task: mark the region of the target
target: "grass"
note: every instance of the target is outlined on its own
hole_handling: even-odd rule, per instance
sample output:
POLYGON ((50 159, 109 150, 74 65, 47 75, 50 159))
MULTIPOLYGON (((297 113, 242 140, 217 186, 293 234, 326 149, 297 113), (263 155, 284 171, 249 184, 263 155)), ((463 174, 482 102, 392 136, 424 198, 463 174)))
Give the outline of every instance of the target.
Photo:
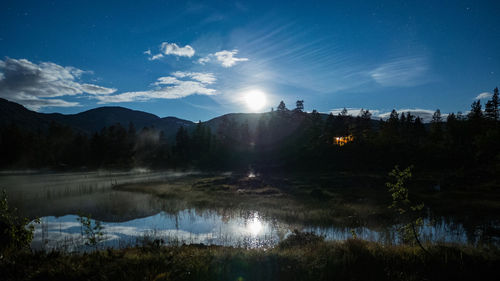
MULTIPOLYGON (((324 240, 317 236, 300 233, 295 233, 273 248, 253 249, 201 245, 163 246, 153 242, 142 246, 97 251, 89 253, 41 252, 33 253, 24 251, 14 255, 0 258, 1 280, 496 280, 500 261, 500 252, 497 247, 484 245, 426 244, 427 254, 418 247, 410 245, 391 245, 354 239, 338 242, 324 240)), ((172 213, 189 208, 208 208, 223 211, 228 208, 258 210, 260 214, 295 223, 355 225, 390 223, 389 196, 384 186, 385 178, 374 175, 361 175, 340 174, 334 175, 257 177, 252 179, 239 175, 197 175, 173 179, 165 182, 119 185, 113 188, 121 190, 150 193, 165 199, 165 211, 172 213)), ((414 191, 417 200, 437 208, 435 212, 446 214, 483 214, 484 210, 499 210, 499 202, 495 202, 499 192, 494 188, 489 188, 490 193, 482 194, 476 190, 457 189, 434 192, 424 186, 431 186, 429 182, 416 180, 414 191), (468 210, 453 210, 467 206, 468 210)))
MULTIPOLYGON (((335 174, 305 174, 264 176, 249 178, 242 174, 222 175, 201 175, 182 177, 163 182, 117 185, 114 189, 154 194, 162 198, 182 202, 170 204, 165 211, 173 213, 186 208, 197 208, 224 209, 233 208, 247 210, 257 210, 262 214, 290 223, 298 223, 304 225, 327 226, 334 224, 338 226, 353 227, 366 226, 372 228, 394 224, 393 211, 387 208, 390 204, 391 198, 385 186, 386 177, 375 174, 360 174, 339 173, 335 174)), ((444 216, 453 218, 461 222, 473 216, 477 224, 486 224, 499 219, 500 207, 500 189, 489 186, 467 188, 444 185, 441 191, 432 190, 435 183, 428 175, 418 176, 411 182, 410 191, 415 202, 422 202, 429 207, 433 216, 437 218, 444 216)))
MULTIPOLYGON (((153 194, 167 200, 171 200, 171 204, 166 204, 166 211, 172 213, 188 208, 235 209, 258 211, 261 215, 279 219, 289 223, 298 223, 304 225, 327 226, 332 224, 349 227, 355 227, 360 226, 360 221, 369 221, 385 219, 387 213, 385 201, 389 199, 388 194, 383 194, 384 198, 380 199, 380 194, 371 190, 369 194, 358 192, 357 188, 340 184, 326 187, 319 183, 307 183, 308 179, 284 178, 279 176, 250 178, 238 174, 228 176, 214 175, 210 176, 202 175, 179 178, 166 182, 156 182, 120 185, 113 187, 118 190, 148 193, 153 194), (376 201, 366 199, 376 197, 376 201)), ((364 186, 358 188, 363 190, 364 186)))
MULTIPOLYGON (((339 172, 335 174, 288 174, 268 176, 264 175, 251 179, 242 174, 220 175, 198 175, 178 178, 164 182, 118 185, 115 189, 153 194, 164 199, 166 203, 164 211, 171 213, 190 208, 215 210, 222 215, 231 209, 247 211, 258 211, 261 216, 279 220, 298 229, 310 227, 328 227, 332 225, 349 229, 365 227, 382 233, 397 222, 392 209, 387 208, 392 201, 385 185, 387 178, 378 174, 356 174, 339 172)), ((436 175, 416 175, 410 184, 410 195, 415 203, 423 203, 429 208, 424 216, 429 215, 429 221, 440 221, 444 219, 454 225, 462 225, 469 243, 489 244, 498 242, 500 232, 494 223, 500 219, 500 190, 493 185, 475 186, 443 183, 441 191, 434 191, 436 175)))
POLYGON ((380 244, 354 239, 338 242, 324 241, 319 238, 296 233, 272 249, 246 249, 216 246, 191 245, 160 247, 153 245, 116 250, 107 250, 84 254, 67 254, 58 252, 46 253, 21 253, 8 259, 0 260, 0 267, 3 280, 496 280, 496 274, 500 265, 500 253, 498 249, 448 245, 433 245, 428 247, 429 256, 414 246, 384 246, 380 244))

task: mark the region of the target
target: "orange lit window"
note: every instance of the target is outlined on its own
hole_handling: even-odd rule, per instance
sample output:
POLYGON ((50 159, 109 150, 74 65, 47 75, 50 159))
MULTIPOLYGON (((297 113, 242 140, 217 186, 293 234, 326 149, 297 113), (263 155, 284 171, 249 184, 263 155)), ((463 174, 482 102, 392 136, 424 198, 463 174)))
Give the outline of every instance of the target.
POLYGON ((342 136, 334 137, 333 140, 333 144, 336 145, 340 146, 344 146, 346 143, 351 142, 355 139, 354 138, 352 135, 347 135, 349 136, 342 136))

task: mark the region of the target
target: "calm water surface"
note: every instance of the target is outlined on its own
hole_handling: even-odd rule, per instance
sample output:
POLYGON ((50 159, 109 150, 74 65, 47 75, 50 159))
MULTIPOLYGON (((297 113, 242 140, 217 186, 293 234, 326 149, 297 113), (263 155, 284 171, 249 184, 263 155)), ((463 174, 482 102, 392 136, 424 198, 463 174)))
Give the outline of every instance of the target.
MULTIPOLYGON (((189 175, 189 173, 157 172, 138 171, 127 172, 54 173, 48 174, 26 173, 0 173, 0 188, 7 190, 10 204, 18 208, 23 215, 33 218, 40 217, 40 223, 35 225, 35 236, 31 246, 36 249, 64 249, 70 251, 84 251, 89 249, 83 227, 78 220, 78 214, 91 214, 92 218, 102 221, 102 238, 96 247, 122 247, 139 244, 143 244, 156 240, 166 244, 199 243, 253 248, 274 246, 288 235, 295 229, 314 232, 330 240, 342 240, 352 237, 354 232, 358 238, 386 243, 399 243, 396 227, 380 227, 375 230, 364 227, 359 227, 352 229, 334 225, 326 226, 303 225, 286 223, 263 215, 257 210, 221 210, 182 208, 182 203, 163 199, 147 194, 118 191, 111 188, 117 184, 172 180, 178 177, 189 175), (181 210, 170 213, 163 211, 170 209, 181 210)), ((466 231, 462 225, 441 217, 430 226, 428 219, 421 230, 424 241, 437 241, 461 243, 475 243, 480 239, 481 233, 471 233, 466 231)))

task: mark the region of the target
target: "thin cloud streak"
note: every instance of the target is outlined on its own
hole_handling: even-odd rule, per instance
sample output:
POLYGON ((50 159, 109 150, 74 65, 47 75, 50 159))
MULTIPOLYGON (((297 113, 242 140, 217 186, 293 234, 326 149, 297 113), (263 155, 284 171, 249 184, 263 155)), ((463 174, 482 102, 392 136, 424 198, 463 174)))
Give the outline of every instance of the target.
MULTIPOLYGON (((413 109, 402 109, 396 110, 399 114, 404 113, 410 112, 412 115, 420 117, 424 122, 430 122, 432 119, 433 115, 435 112, 435 110, 432 110, 415 108, 413 109)), ((390 117, 391 112, 384 112, 386 113, 379 114, 377 117, 382 119, 386 119, 390 117)), ((441 117, 445 120, 448 115, 449 114, 443 113, 442 112, 441 117)))
MULTIPOLYGON (((431 122, 435 110, 424 109, 416 108, 412 109, 406 108, 396 110, 398 114, 404 113, 405 114, 410 113, 411 115, 420 117, 424 122, 431 122)), ((380 119, 387 120, 391 113, 391 111, 383 112, 379 110, 373 109, 368 109, 372 115, 372 119, 380 119)), ((355 117, 360 115, 362 108, 346 108, 348 116, 353 116, 355 117)), ((344 108, 337 108, 330 110, 330 113, 337 115, 341 113, 344 108)), ((444 119, 449 115, 445 113, 442 113, 441 116, 444 119)), ((366 108, 362 110, 367 110, 366 108)))
POLYGON ((419 85, 428 82, 425 76, 429 68, 428 63, 426 58, 421 56, 417 56, 415 57, 404 57, 393 60, 383 64, 373 70, 369 74, 372 79, 379 84, 386 87, 409 87, 419 85))
POLYGON ((191 72, 186 72, 178 71, 171 74, 176 77, 183 78, 188 77, 205 84, 212 84, 216 82, 216 79, 213 73, 209 73, 191 72))
MULTIPOLYGON (((252 76, 257 71, 273 74, 264 78, 271 83, 278 81, 283 84, 319 93, 328 94, 348 89, 358 88, 362 85, 373 81, 370 77, 366 75, 366 67, 360 63, 360 59, 342 50, 331 35, 317 36, 311 41, 311 34, 320 33, 314 28, 304 29, 292 21, 286 23, 267 18, 264 22, 253 23, 246 27, 239 29, 232 34, 233 40, 232 45, 245 46, 244 51, 253 60, 244 66, 246 71, 242 75, 252 76)), ((264 81, 258 78, 259 83, 264 81)))
POLYGON ((493 95, 493 94, 488 92, 484 92, 479 94, 475 97, 476 100, 487 99, 491 98, 493 95))
MULTIPOLYGON (((361 110, 366 110, 368 109, 358 108, 345 108, 347 111, 347 115, 352 116, 360 116, 361 114, 361 110)), ((336 109, 331 109, 330 112, 331 113, 334 115, 338 115, 345 109, 343 108, 334 108, 336 109)), ((381 112, 378 110, 369 110, 370 113, 372 113, 372 116, 376 116, 381 112)))

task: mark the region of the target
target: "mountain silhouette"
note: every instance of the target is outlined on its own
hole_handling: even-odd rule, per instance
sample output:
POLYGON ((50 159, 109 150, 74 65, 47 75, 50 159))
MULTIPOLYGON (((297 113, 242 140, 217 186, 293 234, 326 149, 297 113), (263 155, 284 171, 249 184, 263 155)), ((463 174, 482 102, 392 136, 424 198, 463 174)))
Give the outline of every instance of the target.
POLYGON ((180 119, 175 117, 167 117, 161 118, 153 114, 121 107, 101 107, 75 114, 68 114, 68 115, 57 113, 46 114, 32 111, 19 104, 0 98, 0 128, 14 124, 25 129, 34 130, 46 130, 52 122, 54 122, 68 126, 76 131, 89 134, 100 131, 102 128, 119 123, 126 128, 132 122, 137 130, 146 127, 153 127, 164 132, 166 136, 173 136, 181 125, 188 128, 194 125, 192 121, 180 119))
MULTIPOLYGON (((109 106, 101 107, 74 114, 69 114, 51 113, 49 114, 32 111, 19 104, 0 98, 0 128, 14 124, 25 129, 34 131, 39 130, 45 131, 53 121, 54 122, 71 127, 74 131, 87 134, 92 134, 112 125, 119 124, 126 128, 132 123, 137 130, 147 127, 153 127, 163 132, 165 136, 170 139, 174 137, 180 126, 187 128, 189 132, 194 128, 196 123, 175 117, 165 117, 161 118, 153 114, 141 111, 115 106, 109 106)), ((273 114, 277 114, 277 112, 267 112, 265 113, 231 113, 216 117, 202 123, 210 128, 213 133, 217 133, 220 125, 229 120, 237 124, 248 124, 249 132, 255 132, 259 121, 262 118, 269 120, 273 114)), ((288 128, 288 134, 293 132, 294 128, 300 123, 301 116, 297 119, 288 128)), ((328 114, 320 113, 321 119, 326 120, 328 114)), ((378 120, 371 120, 373 126, 378 127, 378 120)), ((284 114, 290 114, 294 111, 289 111, 284 114)))

